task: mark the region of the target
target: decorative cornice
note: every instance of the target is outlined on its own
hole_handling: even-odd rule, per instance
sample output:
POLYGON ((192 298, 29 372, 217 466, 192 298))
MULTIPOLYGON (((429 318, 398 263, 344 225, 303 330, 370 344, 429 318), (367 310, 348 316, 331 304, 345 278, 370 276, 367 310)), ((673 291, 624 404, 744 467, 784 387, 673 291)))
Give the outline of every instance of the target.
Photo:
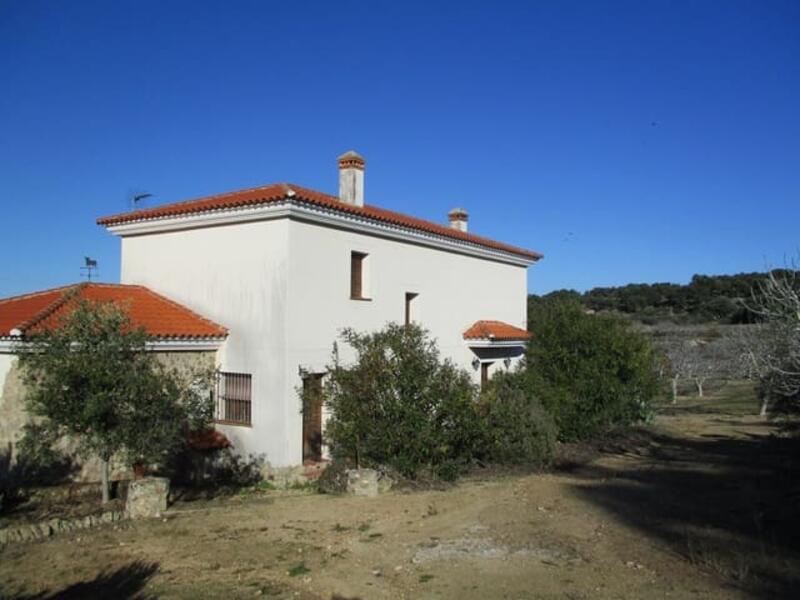
POLYGON ((126 237, 206 227, 229 225, 240 223, 287 218, 415 244, 486 259, 522 267, 526 267, 534 263, 535 259, 471 242, 394 224, 381 222, 357 214, 345 213, 313 203, 289 198, 252 207, 232 208, 228 207, 197 213, 139 220, 106 226, 109 231, 121 237, 126 237))
POLYGON ((146 343, 146 348, 155 351, 163 352, 170 351, 214 351, 220 348, 225 341, 225 338, 206 338, 204 339, 178 339, 170 340, 166 339, 158 340, 154 340, 146 343))
MULTIPOLYGON (((159 339, 146 342, 146 349, 157 352, 203 351, 215 351, 219 349, 225 341, 225 338, 200 338, 196 339, 159 339)), ((15 347, 26 344, 22 337, 5 337, 0 339, 0 354, 15 353, 15 347)))

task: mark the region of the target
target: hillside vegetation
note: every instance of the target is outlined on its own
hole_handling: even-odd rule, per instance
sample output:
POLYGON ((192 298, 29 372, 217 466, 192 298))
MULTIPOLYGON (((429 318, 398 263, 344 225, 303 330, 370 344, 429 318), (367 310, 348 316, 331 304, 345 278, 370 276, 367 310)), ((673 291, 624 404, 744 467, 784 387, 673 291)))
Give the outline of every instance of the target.
MULTIPOLYGON (((691 324, 715 322, 725 324, 742 324, 756 321, 756 315, 746 306, 753 304, 752 290, 757 289, 767 280, 769 274, 764 272, 732 275, 694 275, 689 283, 684 285, 672 283, 633 284, 617 287, 597 287, 582 293, 572 290, 558 290, 544 296, 530 295, 529 300, 529 314, 541 299, 561 296, 577 299, 588 309, 600 312, 616 312, 650 325, 660 321, 669 321, 680 324, 691 324)), ((778 275, 785 271, 778 269, 771 272, 778 275)))

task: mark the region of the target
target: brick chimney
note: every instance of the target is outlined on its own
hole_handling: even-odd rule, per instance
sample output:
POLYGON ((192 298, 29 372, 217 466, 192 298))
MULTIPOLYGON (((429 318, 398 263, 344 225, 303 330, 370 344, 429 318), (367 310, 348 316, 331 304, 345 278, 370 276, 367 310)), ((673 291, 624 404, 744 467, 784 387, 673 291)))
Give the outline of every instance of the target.
POLYGON ((463 232, 467 232, 468 228, 468 213, 462 208, 455 208, 448 212, 448 218, 450 223, 450 227, 463 232))
POLYGON ((364 205, 364 176, 365 162, 364 158, 354 151, 351 150, 338 157, 339 177, 339 197, 340 201, 351 205, 360 207, 364 205))

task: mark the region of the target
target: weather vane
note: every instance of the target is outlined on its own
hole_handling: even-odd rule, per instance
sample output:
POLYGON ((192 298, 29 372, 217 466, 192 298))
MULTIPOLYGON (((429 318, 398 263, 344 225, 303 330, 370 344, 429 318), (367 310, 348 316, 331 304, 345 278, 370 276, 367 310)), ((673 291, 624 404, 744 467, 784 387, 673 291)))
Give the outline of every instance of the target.
POLYGON ((85 255, 84 260, 85 265, 79 269, 84 272, 80 275, 86 277, 89 282, 91 282, 93 277, 97 277, 98 264, 96 259, 93 259, 85 255))

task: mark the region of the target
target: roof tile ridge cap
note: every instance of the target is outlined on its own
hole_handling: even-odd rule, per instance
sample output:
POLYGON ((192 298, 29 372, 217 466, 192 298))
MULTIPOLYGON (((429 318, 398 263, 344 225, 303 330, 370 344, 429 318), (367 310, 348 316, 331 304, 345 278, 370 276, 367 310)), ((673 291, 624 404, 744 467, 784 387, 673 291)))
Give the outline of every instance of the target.
MULTIPOLYGON (((309 187, 288 182, 285 182, 280 184, 274 184, 284 187, 284 192, 293 191, 302 197, 303 197, 303 193, 317 195, 337 202, 341 202, 338 196, 317 190, 309 187)), ((314 203, 314 201, 310 196, 306 195, 305 199, 314 203)))
MULTIPOLYGON (((372 204, 366 204, 362 207, 346 207, 350 209, 372 209, 386 213, 386 215, 365 215, 372 218, 392 222, 390 217, 397 217, 423 223, 439 231, 435 234, 458 239, 484 246, 493 247, 514 253, 542 258, 544 254, 518 246, 499 241, 469 232, 464 232, 433 221, 372 204)), ((400 226, 416 229, 413 225, 400 223, 400 226)))
POLYGON ((127 217, 133 217, 140 214, 144 219, 150 214, 159 210, 177 208, 187 204, 204 201, 210 201, 229 196, 248 193, 269 188, 275 188, 284 187, 284 193, 286 184, 282 183, 269 183, 269 184, 214 194, 207 196, 196 197, 184 200, 180 200, 162 205, 149 208, 123 212, 96 218, 98 224, 127 217))
MULTIPOLYGON (((191 309, 153 290, 146 286, 140 285, 135 285, 139 288, 153 296, 164 301, 169 304, 175 307, 188 312, 199 319, 223 331, 226 338, 230 330, 229 329, 203 316, 191 309)), ((195 338, 199 337, 203 338, 214 337, 216 336, 179 336, 162 336, 165 337, 178 337, 195 338)))
POLYGON ((0 304, 27 299, 42 295, 60 291, 63 291, 81 284, 73 284, 75 283, 42 290, 21 294, 4 298, 0 298, 0 304))
POLYGON ((147 289, 146 287, 140 284, 126 284, 122 283, 100 282, 83 283, 82 285, 85 285, 95 287, 102 287, 115 289, 122 288, 138 288, 147 289))
POLYGON ((19 324, 16 328, 24 333, 27 329, 32 328, 54 314, 57 311, 65 305, 70 291, 75 290, 83 290, 89 284, 84 282, 65 287, 61 296, 56 299, 41 310, 29 319, 19 324))

